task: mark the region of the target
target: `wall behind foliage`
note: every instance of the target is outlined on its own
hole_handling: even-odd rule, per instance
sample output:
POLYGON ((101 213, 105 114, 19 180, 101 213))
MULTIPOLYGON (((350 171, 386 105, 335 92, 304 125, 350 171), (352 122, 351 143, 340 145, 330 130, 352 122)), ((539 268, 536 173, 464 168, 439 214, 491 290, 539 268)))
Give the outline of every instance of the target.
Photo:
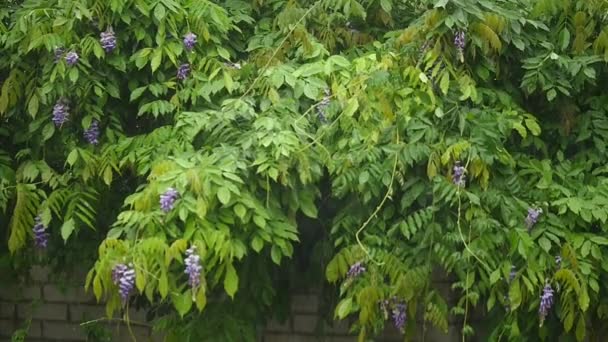
MULTIPOLYGON (((29 342, 106 341, 132 341, 131 335, 126 325, 117 320, 109 321, 105 319, 105 309, 103 305, 96 303, 94 296, 90 293, 86 293, 80 283, 84 276, 80 274, 59 282, 50 277, 47 268, 33 267, 31 274, 33 282, 26 286, 17 285, 0 287, 0 342, 10 341, 11 335, 30 324, 25 341, 29 342)), ((300 290, 291 294, 291 316, 284 322, 273 321, 269 322, 260 336, 260 342, 311 342, 315 341, 334 342, 343 342, 356 341, 356 337, 348 334, 348 321, 336 321, 331 325, 325 324, 319 311, 320 298, 314 291, 304 292, 300 290)), ((163 340, 160 335, 152 331, 146 319, 146 313, 142 310, 131 309, 129 313, 133 335, 138 342, 163 340)), ((457 323, 453 321, 448 335, 432 330, 426 334, 426 342, 455 342, 459 340, 457 323)), ((398 332, 390 328, 378 341, 401 341, 398 332)), ((443 284, 445 289, 450 288, 447 283, 436 282, 439 285, 443 284)), ((119 319, 116 314, 113 319, 119 319)))

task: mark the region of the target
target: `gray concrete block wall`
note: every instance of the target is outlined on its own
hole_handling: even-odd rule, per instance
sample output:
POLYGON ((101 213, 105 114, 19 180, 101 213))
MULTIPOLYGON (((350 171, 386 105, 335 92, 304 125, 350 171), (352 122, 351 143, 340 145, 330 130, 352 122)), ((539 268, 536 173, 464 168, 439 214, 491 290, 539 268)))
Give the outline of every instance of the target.
MULTIPOLYGON (((112 332, 112 341, 132 341, 131 331, 138 341, 162 341, 162 337, 153 335, 150 326, 145 325, 145 313, 133 311, 128 314, 132 320, 130 330, 118 320, 109 322, 105 319, 105 306, 97 303, 92 295, 85 292, 81 285, 62 287, 49 281, 48 270, 39 267, 32 270, 33 283, 21 288, 14 287, 0 288, 0 342, 10 341, 10 337, 15 330, 22 328, 29 319, 30 325, 27 341, 42 342, 71 342, 86 341, 86 335, 82 323, 98 321, 112 332)), ((338 342, 357 341, 356 336, 349 333, 349 325, 347 321, 337 321, 330 324, 325 323, 319 313, 319 296, 313 292, 293 294, 289 319, 285 322, 270 321, 261 334, 259 342, 338 342)), ((451 326, 448 336, 433 330, 428 331, 425 340, 429 342, 445 342, 460 341, 457 326, 451 326)), ((404 340, 394 328, 389 327, 383 336, 374 340, 390 342, 404 340)), ((422 325, 419 321, 417 324, 422 331, 422 325)))

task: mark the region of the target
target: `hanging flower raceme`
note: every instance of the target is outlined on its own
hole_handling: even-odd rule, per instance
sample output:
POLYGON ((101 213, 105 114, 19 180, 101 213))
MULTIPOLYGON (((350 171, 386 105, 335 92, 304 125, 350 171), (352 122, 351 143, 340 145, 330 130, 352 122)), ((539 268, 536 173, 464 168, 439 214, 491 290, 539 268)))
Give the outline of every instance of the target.
POLYGON ((509 283, 513 281, 516 276, 517 272, 516 267, 513 265, 512 264, 511 270, 509 276, 509 283))
POLYGON ((172 188, 168 188, 164 193, 160 195, 160 206, 162 211, 166 213, 167 213, 173 209, 175 201, 179 198, 179 193, 176 189, 172 188))
POLYGON ((67 53, 64 58, 69 66, 74 66, 78 61, 80 57, 79 56, 76 52, 72 51, 71 51, 67 53))
POLYGON ((112 52, 116 47, 117 45, 117 40, 115 36, 114 32, 112 28, 108 28, 105 32, 101 32, 100 35, 100 43, 103 49, 108 53, 112 52))
POLYGON ((57 63, 62 59, 65 52, 65 49, 61 47, 56 47, 54 51, 54 62, 57 63))
POLYGON ((194 47, 197 42, 197 35, 191 32, 188 32, 184 37, 183 42, 184 46, 188 51, 192 51, 194 47))
POLYGON ((69 120, 69 107, 67 103, 64 99, 59 99, 61 100, 57 101, 53 109, 53 115, 52 120, 56 127, 60 127, 61 126, 69 120))
POLYGON ((196 246, 192 246, 192 247, 185 251, 187 256, 184 261, 186 266, 184 271, 189 277, 188 283, 191 288, 196 289, 200 284, 200 279, 202 267, 200 264, 200 256, 196 252, 196 246))
POLYGON ((123 303, 125 303, 133 290, 135 286, 135 272, 133 268, 124 264, 116 264, 112 270, 112 279, 115 285, 119 286, 119 294, 123 303))
POLYGON ((392 318, 394 326, 402 333, 404 333, 405 329, 406 318, 406 306, 404 302, 398 302, 393 305, 392 312, 392 318))
POLYGON ((460 161, 456 161, 453 170, 452 180, 454 184, 460 187, 464 187, 466 183, 465 167, 461 166, 460 161))
POLYGON ((390 312, 390 317, 394 325, 400 332, 404 333, 405 329, 406 319, 406 303, 402 301, 399 301, 396 297, 392 297, 389 301, 388 299, 380 301, 380 308, 386 321, 389 317, 390 312))
POLYGON ((32 229, 34 236, 34 240, 36 247, 43 249, 47 247, 49 235, 47 231, 46 232, 47 227, 43 224, 41 217, 39 215, 35 217, 35 223, 32 229))
POLYGON ((554 292, 550 284, 546 284, 546 285, 543 290, 543 292, 540 299, 539 314, 540 320, 541 327, 543 323, 548 314, 548 313, 551 308, 553 304, 553 296, 554 292))
POLYGON ((96 145, 99 143, 99 136, 100 134, 99 125, 98 121, 94 120, 91 124, 89 128, 85 130, 83 135, 87 142, 91 144, 96 145))
POLYGON ((352 265, 347 273, 347 277, 350 278, 354 278, 360 275, 366 271, 366 269, 362 264, 361 262, 356 262, 356 263, 352 265))
POLYGON ((185 63, 179 66, 177 73, 177 78, 182 81, 188 78, 189 75, 191 70, 190 65, 191 64, 185 63))
POLYGON ((533 208, 529 208, 528 211, 527 216, 525 220, 526 225, 529 231, 537 222, 542 212, 542 209, 538 208, 539 209, 533 208))
POLYGON ((461 30, 459 31, 457 31, 454 36, 454 45, 462 54, 462 52, 466 46, 466 39, 465 32, 461 30))
POLYGON ((327 121, 326 118, 326 111, 330 104, 331 93, 329 89, 327 87, 324 91, 324 96, 317 106, 317 111, 319 120, 323 123, 327 121))

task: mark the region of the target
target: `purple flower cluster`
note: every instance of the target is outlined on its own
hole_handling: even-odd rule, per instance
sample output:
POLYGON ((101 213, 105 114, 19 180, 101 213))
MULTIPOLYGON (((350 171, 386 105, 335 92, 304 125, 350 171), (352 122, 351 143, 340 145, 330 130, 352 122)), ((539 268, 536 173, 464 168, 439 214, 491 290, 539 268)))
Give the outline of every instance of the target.
POLYGON ((394 326, 402 333, 404 333, 405 329, 406 318, 406 307, 405 303, 401 302, 394 304, 392 310, 392 318, 394 326))
POLYGON ((188 63, 184 63, 179 66, 177 73, 177 78, 182 81, 186 79, 189 75, 191 70, 190 64, 188 63))
POLYGON ((529 208, 527 214, 527 216, 525 220, 526 225, 529 231, 536 224, 542 212, 542 209, 538 208, 539 209, 533 208, 529 208))
POLYGON ((101 32, 100 37, 100 43, 103 49, 108 53, 112 52, 116 47, 117 45, 117 40, 115 36, 114 32, 112 28, 108 28, 105 32, 101 32))
POLYGON ((189 32, 184 36, 183 43, 185 47, 188 51, 192 51, 194 47, 197 42, 197 35, 191 32, 189 32))
POLYGON ((317 111, 319 120, 322 122, 326 122, 326 111, 330 104, 331 93, 329 89, 327 87, 324 92, 324 96, 317 106, 317 111))
POLYGON ((54 51, 54 59, 55 63, 57 63, 62 59, 65 52, 65 49, 61 47, 56 47, 54 51))
POLYGON ((186 266, 185 273, 189 275, 188 283, 193 289, 197 288, 200 284, 200 279, 202 267, 200 264, 200 256, 196 252, 196 248, 197 247, 193 246, 186 251, 187 258, 184 261, 186 266))
POLYGON ((68 105, 64 99, 60 99, 55 105, 53 109, 53 115, 52 120, 56 127, 61 127, 64 123, 68 121, 69 117, 69 107, 68 105))
POLYGON ((64 58, 66 62, 69 66, 74 66, 78 61, 80 57, 79 56, 76 52, 72 51, 71 51, 67 53, 64 58))
POLYGON ((546 285, 543 290, 543 292, 540 299, 539 314, 540 317, 541 327, 547 315, 553 304, 553 297, 554 291, 551 286, 550 284, 546 284, 546 285))
POLYGON ((454 184, 460 187, 464 187, 466 183, 465 167, 461 166, 460 161, 456 161, 456 162, 453 168, 453 174, 452 178, 453 184, 454 184))
POLYGON ((465 32, 463 31, 457 31, 454 36, 454 44, 457 49, 461 52, 463 51, 466 45, 466 39, 465 32))
POLYGON ((115 285, 119 286, 119 293, 123 303, 126 302, 129 296, 133 290, 135 286, 135 272, 133 268, 124 264, 116 264, 112 270, 112 279, 115 285))
POLYGON ((360 275, 366 271, 366 269, 362 264, 361 262, 356 262, 356 263, 352 265, 347 273, 347 277, 350 278, 354 278, 360 275))
POLYGON ((393 297, 389 300, 384 300, 380 302, 380 307, 385 319, 388 319, 390 309, 390 315, 394 325, 402 334, 405 330, 406 318, 407 320, 406 311, 406 302, 400 301, 395 297, 393 297))
POLYGON ((179 196, 179 193, 176 189, 172 188, 168 188, 164 193, 160 195, 160 206, 162 211, 166 213, 167 213, 173 209, 175 201, 176 201, 179 196))
POLYGON ((89 128, 85 130, 83 135, 87 142, 93 145, 97 145, 99 142, 99 136, 100 134, 99 125, 98 121, 95 120, 91 123, 89 128))
POLYGON ((32 229, 34 236, 34 240, 36 247, 41 248, 46 248, 48 244, 48 241, 49 235, 46 230, 47 227, 45 227, 40 216, 39 215, 35 217, 35 223, 32 229))

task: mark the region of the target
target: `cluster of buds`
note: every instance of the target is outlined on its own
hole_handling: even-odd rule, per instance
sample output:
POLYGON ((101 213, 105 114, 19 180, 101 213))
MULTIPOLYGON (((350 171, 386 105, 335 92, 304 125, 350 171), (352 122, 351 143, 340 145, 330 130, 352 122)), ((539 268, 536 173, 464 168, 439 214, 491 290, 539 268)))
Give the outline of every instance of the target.
POLYGON ((542 213, 542 209, 538 208, 529 208, 527 214, 527 215, 525 222, 529 232, 536 223, 537 223, 539 218, 542 213))
POLYGON ((55 125, 55 126, 59 127, 61 126, 69 120, 69 107, 66 100, 62 98, 63 99, 58 100, 54 106, 53 111, 53 115, 52 120, 55 125))
POLYGON ((326 122, 326 111, 330 104, 331 94, 330 90, 327 87, 324 91, 324 96, 317 106, 317 111, 319 120, 322 122, 326 122))
POLYGON ((183 41, 184 46, 188 51, 192 51, 197 42, 197 35, 191 32, 189 32, 184 36, 183 41))
POLYGON ((49 235, 47 231, 46 232, 47 227, 43 224, 41 217, 39 215, 35 217, 35 223, 32 229, 32 231, 34 235, 34 240, 36 247, 43 249, 47 247, 48 243, 49 235))
POLYGON ((357 277, 366 271, 366 269, 362 263, 360 262, 356 262, 356 263, 352 265, 347 273, 347 277, 352 279, 353 278, 357 277))
POLYGON ((457 31, 454 35, 454 45, 459 51, 461 53, 463 52, 466 46, 466 39, 465 32, 461 30, 457 31))
POLYGON ((459 187, 463 187, 466 185, 466 181, 465 168, 461 165, 460 161, 456 161, 456 162, 453 168, 452 182, 459 187))
POLYGON ((68 66, 72 66, 76 65, 79 60, 80 57, 79 56, 75 51, 71 51, 67 53, 64 58, 68 66))
POLYGON ((97 145, 99 142, 99 137, 100 133, 98 120, 97 122, 96 120, 92 122, 89 128, 85 130, 83 135, 87 142, 93 145, 97 145))
POLYGON ((240 70, 242 67, 240 63, 225 62, 224 65, 227 67, 232 68, 238 70, 240 70))
POLYGON ((111 52, 116 48, 117 42, 114 32, 111 27, 106 30, 106 31, 101 33, 100 36, 100 43, 102 47, 106 52, 106 53, 110 53, 111 52))
POLYGON ((185 63, 180 65, 177 71, 177 78, 182 81, 188 78, 189 74, 190 74, 191 68, 189 63, 185 63))

